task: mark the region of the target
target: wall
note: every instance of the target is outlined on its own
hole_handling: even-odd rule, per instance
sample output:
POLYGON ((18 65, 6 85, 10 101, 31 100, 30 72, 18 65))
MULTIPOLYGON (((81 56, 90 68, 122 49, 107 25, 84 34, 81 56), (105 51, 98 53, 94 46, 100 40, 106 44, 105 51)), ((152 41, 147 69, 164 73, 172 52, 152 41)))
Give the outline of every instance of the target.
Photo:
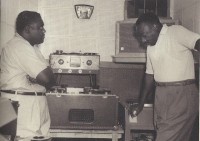
POLYGON ((200 34, 200 0, 171 0, 173 4, 172 3, 171 10, 173 15, 171 16, 174 18, 179 20, 183 26, 184 26, 190 30, 200 34))
POLYGON ((86 52, 90 52, 99 53, 101 56, 101 61, 113 61, 111 56, 115 54, 115 22, 119 20, 123 20, 124 11, 123 13, 124 5, 124 0, 39 0, 39 10, 44 20, 46 32, 46 36, 44 44, 41 45, 41 50, 45 57, 48 58, 49 54, 59 49, 65 52, 79 52, 83 53, 86 52), (78 19, 75 12, 74 7, 75 4, 84 4, 93 5, 94 9, 93 14, 90 19, 78 19))
MULTIPOLYGON (((14 32, 14 26, 16 17, 19 12, 23 10, 32 10, 41 12, 45 22, 45 27, 47 31, 45 42, 42 46, 42 51, 46 58, 48 58, 48 54, 58 49, 62 49, 68 52, 93 52, 100 53, 101 57, 101 61, 111 61, 115 51, 115 22, 118 20, 123 20, 124 0, 58 0, 1 0, 1 42, 0 53, 3 45, 13 36, 14 32), (93 14, 90 20, 83 20, 77 19, 74 10, 74 5, 81 3, 86 4, 90 4, 95 6, 93 14)), ((181 21, 182 25, 195 32, 200 33, 200 0, 170 0, 170 13, 172 17, 181 21)))
MULTIPOLYGON (((178 19, 179 20, 181 25, 182 25, 188 29, 199 34, 200 34, 200 0, 171 0, 171 6, 170 4, 171 10, 171 14, 174 19, 178 19)), ((196 60, 194 61, 199 63, 199 53, 195 52, 193 52, 194 58, 196 60)))
POLYGON ((41 12, 43 18, 45 23, 46 33, 46 38, 44 43, 41 47, 42 52, 47 59, 50 54, 56 50, 61 49, 67 52, 93 52, 101 54, 101 61, 113 61, 111 56, 115 54, 115 22, 118 20, 123 20, 123 16, 124 0, 60 0, 1 0, 1 44, 0 53, 3 46, 14 34, 14 28, 15 21, 17 14, 23 10, 32 10, 41 12), (77 19, 74 8, 74 4, 86 4, 93 5, 94 9, 93 14, 90 20, 85 20, 77 19))
POLYGON ((1 50, 5 43, 13 37, 15 30, 15 20, 19 12, 23 11, 24 10, 32 10, 37 11, 38 7, 38 1, 36 0, 1 0, 1 24, 0 22, 1 28, 1 37, 0 52, 1 54, 1 50))

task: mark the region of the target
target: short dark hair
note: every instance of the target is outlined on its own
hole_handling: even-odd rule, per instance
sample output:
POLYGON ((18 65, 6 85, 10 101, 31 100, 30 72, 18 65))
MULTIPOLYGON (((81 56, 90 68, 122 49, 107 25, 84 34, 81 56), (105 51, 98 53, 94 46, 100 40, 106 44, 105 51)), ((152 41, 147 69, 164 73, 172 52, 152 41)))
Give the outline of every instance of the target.
POLYGON ((34 11, 24 11, 18 14, 20 15, 17 16, 16 23, 16 31, 17 33, 21 33, 27 25, 29 25, 35 22, 39 19, 41 19, 41 18, 40 14, 34 11))
POLYGON ((161 25, 159 24, 161 24, 159 19, 158 16, 153 13, 149 12, 150 13, 145 13, 139 16, 139 17, 136 22, 136 26, 142 23, 155 24, 161 25))

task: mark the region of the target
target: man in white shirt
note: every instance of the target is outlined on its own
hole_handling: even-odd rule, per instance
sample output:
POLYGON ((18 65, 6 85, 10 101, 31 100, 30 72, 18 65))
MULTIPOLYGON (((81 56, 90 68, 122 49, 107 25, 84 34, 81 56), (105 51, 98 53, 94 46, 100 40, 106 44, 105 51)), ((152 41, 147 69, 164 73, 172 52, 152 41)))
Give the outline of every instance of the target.
POLYGON ((141 92, 141 96, 139 106, 130 110, 131 116, 137 116, 143 109, 146 96, 151 92, 154 85, 154 80, 156 85, 155 98, 154 120, 157 133, 156 141, 189 141, 190 136, 191 132, 196 116, 198 113, 198 90, 195 84, 194 65, 194 61, 193 56, 191 50, 195 50, 199 51, 200 47, 200 35, 194 33, 179 25, 175 25, 169 26, 161 24, 158 17, 152 13, 146 13, 139 17, 136 23, 136 37, 143 47, 147 46, 147 56, 146 69, 143 88, 141 92))
POLYGON ((16 33, 14 37, 10 40, 2 50, 1 59, 1 78, 0 82, 1 92, 1 96, 19 102, 18 114, 17 123, 17 136, 24 137, 34 136, 47 135, 50 125, 50 119, 49 114, 48 107, 45 94, 46 90, 52 87, 55 83, 54 76, 47 62, 42 55, 38 48, 39 44, 43 43, 45 35, 44 23, 39 13, 31 11, 22 11, 18 16, 16 20, 16 33))

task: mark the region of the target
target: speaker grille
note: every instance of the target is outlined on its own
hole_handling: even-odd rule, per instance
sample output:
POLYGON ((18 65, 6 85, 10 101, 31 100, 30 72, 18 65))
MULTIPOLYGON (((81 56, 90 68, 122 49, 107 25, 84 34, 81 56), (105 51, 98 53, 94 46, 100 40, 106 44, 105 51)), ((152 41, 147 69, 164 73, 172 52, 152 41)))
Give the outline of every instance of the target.
POLYGON ((69 112, 69 122, 82 123, 87 123, 85 124, 89 123, 93 123, 94 121, 94 111, 91 109, 70 109, 69 112))

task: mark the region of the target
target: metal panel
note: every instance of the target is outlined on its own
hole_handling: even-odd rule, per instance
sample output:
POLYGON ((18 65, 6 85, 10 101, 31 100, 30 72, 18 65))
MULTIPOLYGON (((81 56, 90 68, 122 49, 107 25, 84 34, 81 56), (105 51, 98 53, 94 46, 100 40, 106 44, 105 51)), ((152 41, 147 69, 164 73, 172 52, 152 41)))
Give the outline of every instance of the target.
POLYGON ((98 94, 69 94, 51 93, 47 93, 47 98, 49 109, 51 120, 51 128, 56 129, 117 129, 118 123, 118 98, 116 95, 98 94), (76 115, 80 115, 83 117, 77 117, 75 120, 74 116, 76 115), (89 117, 90 116, 94 116, 93 117, 89 117), (72 115, 69 114, 74 114, 72 115), (86 114, 85 116, 83 115, 86 114))

